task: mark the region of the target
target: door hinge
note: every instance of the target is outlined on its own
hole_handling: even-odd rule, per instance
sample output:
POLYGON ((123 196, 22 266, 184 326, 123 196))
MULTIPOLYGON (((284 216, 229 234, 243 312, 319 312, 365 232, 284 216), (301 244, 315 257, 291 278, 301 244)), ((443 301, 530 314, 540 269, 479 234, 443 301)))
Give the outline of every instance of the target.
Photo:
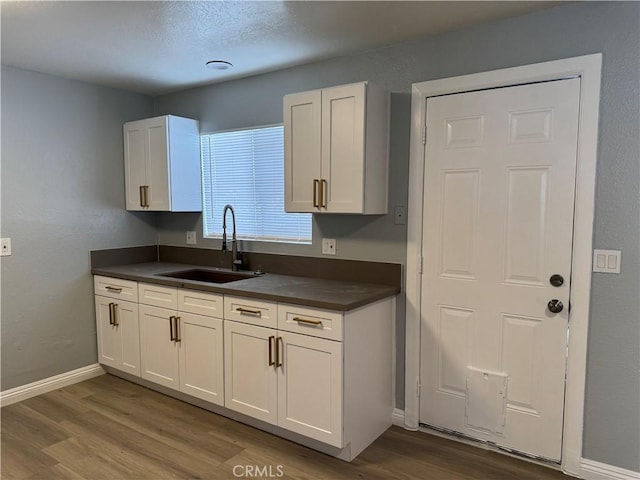
POLYGON ((420 398, 420 394, 421 384, 419 380, 416 383, 416 395, 419 399, 420 398))
POLYGON ((422 144, 425 145, 426 145, 426 141, 427 129, 426 122, 423 126, 422 135, 422 144))
POLYGON ((423 272, 423 256, 419 256, 418 258, 417 265, 417 269, 419 274, 422 274, 423 272))

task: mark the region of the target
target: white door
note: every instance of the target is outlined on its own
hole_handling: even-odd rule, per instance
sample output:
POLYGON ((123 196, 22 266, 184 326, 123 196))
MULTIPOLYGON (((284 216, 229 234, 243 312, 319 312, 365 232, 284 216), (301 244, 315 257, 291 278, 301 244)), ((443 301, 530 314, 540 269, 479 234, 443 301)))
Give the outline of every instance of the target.
POLYGON ((225 349, 225 407, 264 421, 273 424, 277 424, 277 375, 275 369, 275 342, 276 330, 232 321, 224 321, 225 349))
POLYGON ((176 312, 168 309, 145 305, 139 305, 140 340, 141 362, 141 374, 142 378, 179 391, 179 343, 176 339, 175 329, 172 323, 176 312))
POLYGON ((342 379, 342 342, 279 331, 278 386, 278 425, 289 430, 337 447, 343 447, 342 400, 343 396, 342 379))
POLYGON ((366 91, 366 83, 358 83, 349 85, 327 88, 322 91, 322 166, 321 205, 327 207, 321 211, 336 213, 356 213, 364 211, 364 175, 366 91))
POLYGON ((561 457, 565 367, 567 337, 580 79, 572 79, 428 98, 425 161, 423 237, 424 271, 422 285, 420 422, 454 431, 515 450, 557 461, 561 457), (555 299, 565 306, 559 313, 551 312, 547 302, 555 299), (553 286, 552 275, 562 276, 563 285, 553 286))
POLYGON ((321 90, 315 90, 286 95, 283 102, 285 167, 285 212, 311 212, 318 211, 321 170, 321 90))
POLYGON ((224 405, 223 336, 223 320, 194 314, 180 312, 178 321, 179 337, 181 341, 179 357, 180 377, 180 391, 219 405, 224 405))

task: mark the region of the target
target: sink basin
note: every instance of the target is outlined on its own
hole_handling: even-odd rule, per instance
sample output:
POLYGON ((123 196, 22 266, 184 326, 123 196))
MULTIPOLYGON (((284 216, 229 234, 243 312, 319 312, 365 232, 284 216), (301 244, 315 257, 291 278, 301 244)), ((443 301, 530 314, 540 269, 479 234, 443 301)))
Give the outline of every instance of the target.
POLYGON ((253 274, 248 273, 216 271, 212 270, 196 269, 192 269, 177 272, 158 274, 162 276, 187 280, 191 280, 212 283, 225 283, 252 278, 255 278, 253 274))

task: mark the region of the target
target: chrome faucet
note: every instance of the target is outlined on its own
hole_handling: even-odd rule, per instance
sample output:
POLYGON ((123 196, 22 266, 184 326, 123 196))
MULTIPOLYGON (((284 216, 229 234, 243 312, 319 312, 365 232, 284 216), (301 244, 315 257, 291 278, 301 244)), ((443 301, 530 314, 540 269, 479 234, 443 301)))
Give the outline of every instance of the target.
POLYGON ((227 252, 226 220, 226 215, 228 210, 230 210, 232 215, 232 224, 233 228, 232 239, 232 271, 237 271, 242 264, 237 247, 236 229, 235 214, 233 207, 228 204, 224 207, 223 214, 223 225, 222 248, 222 252, 227 252))

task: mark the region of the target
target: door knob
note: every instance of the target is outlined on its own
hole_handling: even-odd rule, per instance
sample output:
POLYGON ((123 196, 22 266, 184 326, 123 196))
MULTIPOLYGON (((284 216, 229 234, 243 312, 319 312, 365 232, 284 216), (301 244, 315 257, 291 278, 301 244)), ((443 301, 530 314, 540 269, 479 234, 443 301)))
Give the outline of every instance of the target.
POLYGON ((549 301, 547 306, 549 311, 553 313, 560 313, 563 309, 564 307, 562 301, 561 301, 557 299, 553 299, 549 301))
POLYGON ((550 284, 555 287, 559 287, 563 285, 564 281, 564 279, 562 275, 557 274, 553 274, 549 279, 550 284))

